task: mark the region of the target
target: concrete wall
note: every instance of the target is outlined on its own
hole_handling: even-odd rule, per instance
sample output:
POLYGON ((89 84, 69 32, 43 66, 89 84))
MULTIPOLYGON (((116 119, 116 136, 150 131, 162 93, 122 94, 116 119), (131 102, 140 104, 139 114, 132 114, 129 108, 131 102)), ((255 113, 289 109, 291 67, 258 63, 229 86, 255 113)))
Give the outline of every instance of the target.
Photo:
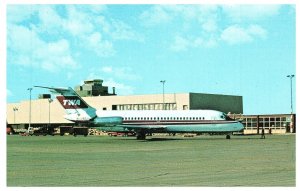
MULTIPOLYGON (((121 96, 109 96, 89 97, 85 97, 84 100, 89 104, 94 107, 98 109, 101 109, 105 108, 108 110, 112 110, 112 105, 116 105, 137 104, 148 104, 163 103, 163 95, 161 94, 151 94, 149 95, 143 95, 121 96)), ((185 105, 189 105, 189 94, 185 93, 181 93, 183 94, 166 94, 164 95, 165 99, 165 103, 176 103, 177 107, 177 110, 182 110, 183 106, 185 105)))
POLYGON ((209 109, 218 110, 226 113, 230 112, 240 114, 238 113, 243 113, 243 103, 242 96, 221 95, 211 94, 194 93, 190 93, 190 109, 209 109))
MULTIPOLYGON (((24 123, 28 124, 29 122, 29 101, 23 101, 19 103, 15 103, 7 104, 7 120, 8 124, 24 124, 24 123), (18 109, 17 111, 13 111, 14 106, 18 109)), ((49 123, 49 104, 48 99, 39 99, 37 100, 32 100, 31 105, 31 122, 32 124, 37 123, 45 123, 45 124, 49 123)), ((67 120, 62 117, 66 114, 64 110, 57 100, 55 99, 50 105, 50 122, 53 123, 69 123, 71 122, 67 120)))

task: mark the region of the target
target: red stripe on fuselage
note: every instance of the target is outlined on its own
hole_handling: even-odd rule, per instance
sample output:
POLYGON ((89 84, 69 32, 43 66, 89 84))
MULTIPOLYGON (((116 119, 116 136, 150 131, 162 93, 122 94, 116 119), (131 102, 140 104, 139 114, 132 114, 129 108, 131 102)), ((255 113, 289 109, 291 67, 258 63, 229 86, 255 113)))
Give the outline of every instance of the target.
POLYGON ((236 121, 217 120, 183 120, 177 121, 167 120, 157 121, 153 121, 131 120, 127 120, 122 122, 124 123, 122 124, 127 125, 184 125, 191 124, 189 125, 204 124, 221 124, 236 123, 236 121))

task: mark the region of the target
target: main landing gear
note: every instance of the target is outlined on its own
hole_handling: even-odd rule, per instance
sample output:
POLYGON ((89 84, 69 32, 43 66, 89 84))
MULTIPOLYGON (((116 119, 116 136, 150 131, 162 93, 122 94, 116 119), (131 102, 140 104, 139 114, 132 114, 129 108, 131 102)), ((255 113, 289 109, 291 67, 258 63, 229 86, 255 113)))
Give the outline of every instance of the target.
POLYGON ((226 139, 230 139, 231 138, 230 135, 226 135, 226 139))
POLYGON ((145 140, 146 138, 146 133, 144 132, 137 132, 137 140, 145 140))

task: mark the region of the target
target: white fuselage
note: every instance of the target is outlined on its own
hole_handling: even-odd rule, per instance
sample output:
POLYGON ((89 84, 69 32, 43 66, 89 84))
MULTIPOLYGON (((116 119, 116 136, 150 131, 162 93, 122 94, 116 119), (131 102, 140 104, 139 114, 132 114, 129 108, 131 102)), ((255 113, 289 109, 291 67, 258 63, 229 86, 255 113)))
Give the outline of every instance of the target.
MULTIPOLYGON (((163 132, 234 132, 242 130, 244 128, 242 124, 236 121, 230 120, 226 120, 226 115, 221 112, 213 110, 134 110, 112 111, 106 111, 98 110, 96 113, 98 118, 105 118, 122 117, 123 120, 121 125, 118 127, 122 127, 128 130, 134 130, 136 126, 140 126, 152 128, 157 127, 157 129, 161 128, 163 132)), ((114 131, 115 127, 110 130, 114 131)))
POLYGON ((222 112, 211 110, 127 110, 109 111, 97 110, 96 114, 97 114, 98 117, 107 117, 118 116, 122 117, 124 121, 157 121, 170 120, 174 121, 189 120, 225 120, 226 116, 222 112))

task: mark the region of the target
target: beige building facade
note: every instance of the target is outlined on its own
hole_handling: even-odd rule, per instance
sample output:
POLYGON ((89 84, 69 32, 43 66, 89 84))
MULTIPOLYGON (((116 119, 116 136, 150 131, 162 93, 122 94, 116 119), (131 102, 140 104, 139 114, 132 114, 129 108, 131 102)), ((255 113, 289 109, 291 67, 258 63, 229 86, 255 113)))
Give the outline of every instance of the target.
POLYGON ((274 114, 272 115, 242 115, 232 116, 232 117, 242 121, 245 128, 244 130, 244 134, 261 134, 263 128, 265 132, 265 134, 277 134, 292 133, 296 133, 296 114, 274 114))
MULTIPOLYGON (((230 113, 231 118, 239 120, 244 124, 245 128, 243 132, 245 134, 260 134, 263 127, 266 134, 273 133, 271 134, 296 133, 296 114, 258 115, 243 115, 243 101, 241 96, 224 95, 193 93, 178 93, 174 94, 163 94, 141 95, 119 96, 105 96, 83 97, 86 102, 93 107, 99 110, 162 110, 163 108, 167 110, 183 110, 206 109, 210 109, 222 111, 226 113, 230 113)), ((56 99, 50 102, 48 98, 42 99, 31 99, 31 126, 38 127, 50 125, 53 127, 68 125, 74 124, 64 118, 65 112, 63 108, 56 99)), ((7 103, 7 123, 15 129, 20 128, 27 128, 29 123, 30 113, 30 101, 26 100, 18 103, 7 103)))
MULTIPOLYGON (((170 110, 211 109, 221 111, 227 113, 243 113, 243 103, 242 96, 221 95, 196 93, 176 93, 172 94, 131 95, 127 96, 106 96, 84 97, 83 98, 89 105, 97 109, 104 110, 163 110, 161 109, 170 110)), ((63 118, 65 112, 63 108, 55 98, 51 103, 48 99, 33 99, 31 102, 31 118, 30 115, 30 101, 28 100, 17 103, 7 103, 7 123, 10 125, 27 127, 30 120, 32 126, 37 126, 50 124, 53 125, 60 125, 71 124, 73 123, 63 118)))

